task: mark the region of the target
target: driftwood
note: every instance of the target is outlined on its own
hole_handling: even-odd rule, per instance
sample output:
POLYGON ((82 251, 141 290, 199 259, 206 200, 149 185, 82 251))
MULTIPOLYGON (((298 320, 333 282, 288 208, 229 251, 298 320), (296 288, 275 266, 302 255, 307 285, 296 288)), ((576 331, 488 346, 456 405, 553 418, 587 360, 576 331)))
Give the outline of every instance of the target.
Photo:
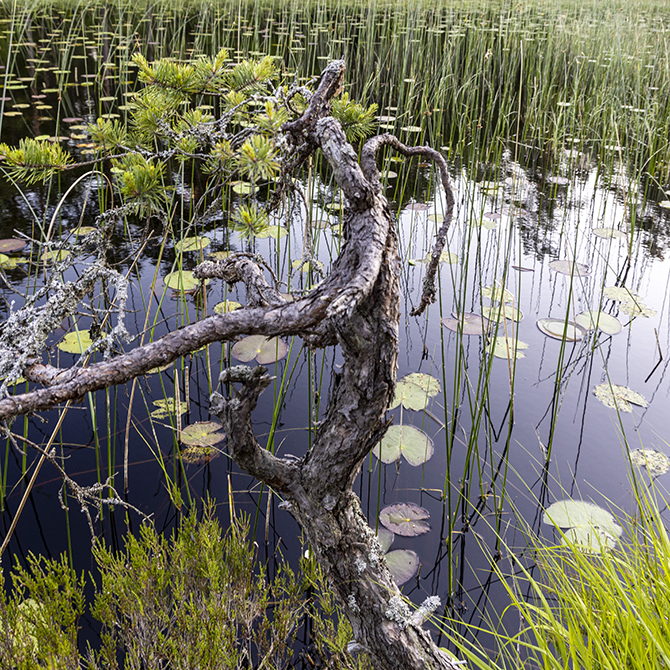
POLYGON ((456 668, 459 664, 435 645, 421 623, 440 602, 432 597, 413 614, 389 574, 375 536, 367 523, 352 487, 362 462, 387 429, 386 409, 393 396, 397 371, 399 315, 399 264, 395 226, 383 193, 375 160, 377 149, 386 144, 406 155, 420 154, 436 160, 447 195, 447 209, 444 226, 438 235, 417 314, 435 298, 434 278, 454 205, 446 164, 440 153, 424 147, 408 148, 388 134, 370 139, 364 147, 360 164, 340 125, 329 114, 331 98, 343 88, 344 62, 338 61, 327 66, 303 116, 283 128, 292 152, 291 170, 320 147, 348 201, 350 212, 344 226, 345 244, 328 277, 303 298, 288 303, 269 283, 253 258, 243 254, 215 263, 202 263, 196 270, 196 277, 219 277, 231 283, 244 281, 250 302, 246 308, 210 317, 108 361, 75 370, 59 370, 35 361, 25 369, 26 378, 46 384, 46 388, 0 400, 0 419, 42 410, 92 391, 125 382, 207 344, 249 334, 302 336, 312 347, 338 343, 345 359, 342 370, 334 375, 327 411, 308 453, 300 459, 276 458, 255 439, 251 416, 259 396, 270 380, 265 368, 241 366, 226 369, 220 377, 224 389, 232 389, 228 398, 216 392, 212 397, 212 412, 221 418, 228 440, 228 452, 241 468, 282 494, 284 506, 299 522, 328 577, 354 630, 351 652, 366 650, 379 670, 456 668))

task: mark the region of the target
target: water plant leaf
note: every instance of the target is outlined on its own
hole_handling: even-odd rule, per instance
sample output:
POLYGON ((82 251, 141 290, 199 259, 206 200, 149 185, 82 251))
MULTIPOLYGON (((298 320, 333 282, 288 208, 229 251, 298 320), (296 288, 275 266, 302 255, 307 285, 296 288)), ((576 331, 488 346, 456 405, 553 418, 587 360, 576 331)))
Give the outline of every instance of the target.
POLYGON ((220 450, 211 446, 187 446, 181 450, 181 457, 182 461, 188 464, 201 465, 209 462, 220 455, 220 450))
POLYGON ((620 308, 621 312, 632 317, 642 317, 649 318, 655 316, 657 311, 636 300, 627 300, 622 302, 621 303, 620 308))
POLYGON ((247 182, 240 181, 233 184, 232 189, 236 194, 241 195, 249 195, 252 191, 252 184, 247 182))
POLYGON ((389 549, 393 542, 395 536, 393 532, 383 526, 378 529, 377 534, 377 539, 380 545, 381 549, 383 553, 387 553, 389 549))
POLYGON ((617 537, 612 536, 608 532, 596 527, 573 527, 566 530, 560 544, 570 547, 574 546, 584 552, 596 554, 601 554, 603 549, 612 549, 616 546, 617 537))
MULTIPOLYGON (((165 398, 153 401, 153 405, 157 407, 157 409, 151 412, 151 416, 157 419, 166 419, 168 416, 176 414, 175 409, 176 406, 175 399, 171 397, 172 398, 165 398)), ((187 412, 188 406, 186 401, 180 401, 178 415, 182 415, 187 412)))
POLYGON ((437 395, 440 391, 440 386, 439 381, 430 375, 423 373, 411 373, 398 382, 393 400, 389 406, 389 410, 401 405, 407 409, 420 411, 424 409, 429 399, 437 395))
POLYGON ((494 357, 507 359, 513 357, 518 359, 526 357, 523 351, 530 346, 526 343, 512 338, 508 338, 503 335, 494 338, 487 346, 488 350, 492 349, 494 357))
POLYGON ((511 305, 505 304, 504 306, 494 305, 482 307, 482 315, 490 321, 499 322, 502 317, 518 322, 523 319, 523 313, 519 310, 511 305))
POLYGON ((608 407, 614 409, 618 409, 623 412, 632 413, 631 403, 643 407, 647 407, 647 403, 643 396, 627 387, 619 385, 610 384, 608 381, 598 385, 594 389, 594 393, 599 400, 608 407))
POLYGON ((397 586, 401 586, 415 575, 419 566, 419 557, 413 550, 401 549, 389 552, 385 554, 385 559, 389 570, 397 586))
POLYGON ((580 325, 571 321, 565 321, 564 319, 550 318, 544 318, 537 321, 538 328, 546 335, 555 339, 571 342, 577 341, 583 338, 586 334, 586 330, 580 325))
POLYGON ((514 298, 514 294, 497 283, 495 284, 484 287, 481 292, 482 297, 487 298, 494 302, 502 302, 504 303, 513 302, 514 298))
MULTIPOLYGON (((433 442, 428 435, 411 425, 391 425, 378 445, 373 448, 374 455, 384 463, 392 463, 398 460, 402 454, 411 466, 417 466, 421 465, 431 458, 434 452, 433 442)), ((426 397, 424 392, 424 403, 426 397)))
POLYGON ((89 330, 80 330, 67 333, 57 346, 60 350, 68 353, 79 354, 83 354, 93 342, 91 339, 89 330))
POLYGON ((586 265, 567 260, 554 260, 549 263, 549 267, 559 273, 567 275, 582 276, 587 276, 590 274, 589 267, 586 265))
POLYGON ((441 320, 445 327, 455 332, 461 332, 465 335, 481 335, 489 329, 489 323, 488 319, 473 313, 463 313, 459 314, 453 314, 451 318, 446 317, 441 320))
POLYGON ((181 442, 186 445, 190 446, 207 447, 212 446, 220 442, 225 438, 224 433, 220 432, 222 428, 221 424, 210 421, 202 421, 186 426, 181 432, 181 442))
POLYGON ((635 301, 640 299, 640 296, 624 287, 619 287, 614 286, 610 287, 605 287, 603 291, 603 297, 616 301, 635 301))
POLYGON ((0 239, 0 252, 5 253, 16 251, 22 249, 26 246, 27 242, 24 240, 17 238, 10 238, 6 239, 0 239))
POLYGON ((232 355, 237 359, 243 362, 248 362, 255 359, 259 364, 269 364, 281 359, 288 353, 288 344, 283 340, 277 337, 267 338, 262 335, 250 335, 235 343, 232 349, 232 355))
POLYGON ((203 236, 189 236, 191 237, 186 237, 176 243, 175 244, 175 249, 178 253, 182 253, 202 250, 210 244, 211 242, 210 238, 203 236))
POLYGON ((430 525, 424 520, 431 517, 428 511, 412 503, 397 503, 384 508, 380 513, 379 518, 384 527, 399 535, 407 537, 414 537, 430 531, 430 525))
POLYGON ((229 257, 231 252, 229 251, 222 250, 220 251, 209 252, 208 257, 209 259, 218 260, 223 260, 229 257))
POLYGON ((609 335, 615 335, 622 331, 623 326, 620 321, 615 317, 602 311, 594 310, 579 313, 575 318, 576 323, 587 330, 596 328, 609 335))
POLYGON ((40 257, 44 263, 54 263, 62 261, 70 255, 70 250, 60 249, 62 250, 47 250, 42 253, 40 257))
POLYGON ((89 234, 95 231, 97 229, 93 226, 78 226, 74 231, 73 229, 72 234, 76 236, 84 236, 89 234))
POLYGON ((623 232, 619 230, 612 228, 594 228, 592 232, 597 236, 604 239, 619 239, 623 240, 627 239, 627 235, 623 232))
POLYGON ((670 459, 663 453, 659 451, 651 449, 637 449, 630 452, 630 458, 633 465, 646 468, 651 476, 660 476, 670 471, 670 459))
MULTIPOLYGON (((193 290, 199 286, 201 280, 198 279, 193 276, 193 272, 181 270, 170 273, 164 277, 164 282, 167 287, 173 290, 184 292, 193 290)), ((209 284, 210 279, 204 280, 205 284, 209 284)))
POLYGON ((658 203, 660 207, 666 209, 670 209, 670 200, 663 200, 658 203))
POLYGON ((260 239, 264 239, 270 237, 274 239, 280 239, 288 235, 288 231, 285 227, 281 226, 272 225, 268 225, 256 232, 255 236, 260 239))
POLYGON ((228 312, 233 311, 240 308, 241 304, 238 302, 230 300, 226 300, 218 303, 213 308, 214 312, 218 314, 222 314, 228 312))

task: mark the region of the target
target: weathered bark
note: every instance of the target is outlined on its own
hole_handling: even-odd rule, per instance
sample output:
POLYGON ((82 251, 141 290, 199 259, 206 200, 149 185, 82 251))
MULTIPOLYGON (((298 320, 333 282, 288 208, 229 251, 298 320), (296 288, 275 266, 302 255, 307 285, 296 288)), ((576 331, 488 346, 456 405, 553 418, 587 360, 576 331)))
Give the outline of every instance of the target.
POLYGON ((245 282, 250 305, 234 312, 209 317, 122 356, 83 369, 61 371, 35 362, 26 372, 28 377, 51 385, 47 388, 0 401, 0 418, 43 409, 91 391, 125 381, 209 343, 232 338, 242 334, 298 335, 313 343, 337 341, 342 350, 345 365, 334 377, 328 407, 309 452, 301 459, 277 458, 260 445, 254 435, 251 414, 269 379, 264 368, 233 367, 222 372, 221 380, 232 396, 212 395, 212 412, 220 417, 228 438, 228 453, 246 471, 284 496, 284 505, 298 521, 328 576, 354 629, 353 649, 367 649, 377 670, 454 669, 458 664, 436 646, 421 625, 425 612, 438 603, 432 599, 413 616, 387 569, 376 539, 351 488, 364 459, 387 429, 386 409, 394 393, 397 370, 399 314, 399 264, 395 226, 381 188, 375 157, 377 149, 386 143, 407 155, 420 154, 436 159, 447 194, 447 214, 438 238, 419 310, 434 300, 434 277, 454 205, 444 158, 431 149, 406 147, 388 134, 371 139, 363 150, 361 165, 337 121, 329 116, 330 100, 343 86, 344 62, 330 63, 303 116, 283 129, 295 152, 294 165, 316 148, 321 149, 350 205, 344 228, 345 244, 327 279, 302 299, 287 303, 267 281, 254 260, 247 255, 237 255, 221 263, 204 263, 196 269, 197 276, 245 282))

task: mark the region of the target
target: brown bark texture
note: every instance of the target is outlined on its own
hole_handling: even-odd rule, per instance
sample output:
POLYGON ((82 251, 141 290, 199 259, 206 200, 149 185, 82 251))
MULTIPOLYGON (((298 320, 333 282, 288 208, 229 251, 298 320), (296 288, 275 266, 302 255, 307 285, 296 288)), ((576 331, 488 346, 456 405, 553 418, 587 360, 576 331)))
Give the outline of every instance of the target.
POLYGON ((368 652, 377 670, 453 669, 461 665, 437 647, 421 624, 438 599, 412 613, 389 573, 375 537, 351 488, 365 458, 387 429, 386 410, 394 394, 397 370, 399 315, 399 263, 395 225, 382 190, 375 159, 378 149, 385 144, 408 156, 420 154, 436 161, 448 199, 444 225, 438 234, 417 314, 435 299, 435 275, 454 206, 445 160, 439 153, 426 147, 408 148, 391 135, 374 136, 363 148, 360 162, 337 121, 330 116, 330 99, 342 89, 345 66, 341 60, 327 66, 303 116, 283 128, 291 150, 290 169, 295 170, 317 148, 323 153, 347 199, 350 211, 344 225, 344 245, 327 279, 302 298, 289 303, 266 280, 261 267, 250 254, 239 254, 220 262, 206 262, 197 267, 195 276, 220 278, 230 283, 244 282, 249 305, 233 312, 211 316, 117 357, 83 368, 61 370, 35 361, 25 369, 25 377, 43 384, 45 388, 0 400, 0 419, 46 409, 96 390, 123 383, 205 345, 247 334, 302 336, 311 346, 340 345, 345 363, 333 379, 327 411, 308 453, 300 459, 278 458, 261 446, 255 438, 251 416, 261 393, 271 379, 263 367, 236 366, 223 371, 220 381, 225 392, 212 395, 212 412, 220 418, 228 438, 227 451, 243 470, 267 484, 284 498, 284 506, 297 519, 339 599, 355 631, 351 649, 368 652))

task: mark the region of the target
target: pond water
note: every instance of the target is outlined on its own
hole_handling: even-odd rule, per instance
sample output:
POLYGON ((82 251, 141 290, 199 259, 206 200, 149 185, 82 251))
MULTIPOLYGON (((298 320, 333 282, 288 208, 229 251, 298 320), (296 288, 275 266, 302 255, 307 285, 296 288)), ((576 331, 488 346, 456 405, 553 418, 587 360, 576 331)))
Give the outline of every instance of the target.
MULTIPOLYGON (((553 532, 541 523, 541 510, 554 501, 569 498, 589 500, 609 509, 630 509, 632 451, 643 448, 668 454, 669 267, 665 257, 670 216, 658 179, 633 167, 622 149, 563 135, 550 151, 535 141, 499 135, 494 149, 475 151, 454 134, 452 122, 438 112, 401 122, 404 103, 417 96, 401 87, 384 92, 378 61, 368 73, 363 53, 349 52, 351 92, 375 103, 375 92, 366 88, 377 67, 381 130, 391 123, 409 144, 422 141, 442 149, 449 161, 458 208, 449 233, 447 262, 441 263, 439 299, 422 318, 409 316, 418 299, 432 238, 444 209, 444 195, 429 164, 388 158, 387 196, 397 217, 402 265, 402 287, 399 378, 418 371, 436 377, 441 391, 421 410, 391 409, 396 424, 419 428, 434 440, 434 456, 424 465, 412 466, 404 459, 384 466, 371 454, 356 485, 373 527, 383 506, 403 501, 420 505, 430 512, 431 531, 416 538, 396 538, 392 548, 413 549, 421 561, 420 572, 403 589, 417 603, 432 593, 440 596, 447 609, 476 624, 483 613, 503 609, 507 600, 488 560, 525 546, 519 519, 548 540, 553 532), (643 404, 608 406, 593 393, 600 384, 623 386, 643 395, 643 404), (471 336, 443 325, 453 313, 489 314, 494 325, 471 336), (585 324, 577 341, 564 341, 565 320, 585 324), (600 313, 600 326, 622 327, 616 335, 592 328, 584 312, 600 313), (507 289, 508 320, 487 286, 507 289), (547 336, 536 323, 549 317, 560 322, 548 325, 559 338, 547 336), (493 350, 494 334, 508 340, 493 350)), ((129 53, 138 48, 153 58, 175 49, 180 57, 228 44, 238 57, 269 52, 281 59, 286 70, 313 76, 345 43, 346 11, 334 9, 304 16, 271 9, 251 9, 226 28, 222 16, 147 7, 142 15, 101 6, 83 15, 53 10, 4 16, 0 47, 6 79, 1 140, 12 145, 25 136, 64 136, 62 145, 83 163, 93 156, 85 125, 101 114, 121 118, 138 78, 125 68, 129 53)), ((201 463, 180 462, 176 430, 209 419, 209 397, 222 367, 234 361, 230 345, 213 345, 137 382, 86 398, 68 410, 53 444, 65 458, 68 475, 84 486, 113 477, 115 488, 166 531, 179 519, 178 495, 186 507, 210 495, 225 508, 231 486, 236 508, 251 514, 265 559, 272 559, 277 545, 293 560, 299 547, 297 526, 260 485, 241 474, 224 453, 201 463), (152 417, 150 413, 166 398, 186 402, 184 416, 152 417)), ((294 290, 306 289, 314 278, 291 268, 305 246, 303 215, 271 223, 291 226, 288 237, 248 240, 233 229, 226 212, 204 218, 195 230, 188 227, 189 210, 198 194, 183 171, 172 165, 182 207, 168 229, 163 221, 130 219, 114 231, 110 259, 131 279, 126 326, 147 341, 211 312, 223 299, 244 303, 244 294, 212 280, 205 293, 185 294, 166 287, 163 279, 181 263, 189 270, 199 261, 201 251, 178 251, 179 238, 198 234, 211 240, 201 254, 253 249, 268 259, 276 274, 294 290)), ((303 454, 325 405, 337 350, 310 353, 294 340, 286 357, 270 366, 277 379, 262 397, 254 417, 260 442, 271 436, 278 453, 303 454)), ((53 235, 64 239, 94 220, 106 188, 96 174, 76 185, 57 210, 59 200, 82 170, 45 186, 18 185, 5 178, 0 185, 0 238, 41 237, 54 219, 53 235)), ((61 476, 47 464, 40 474, 6 551, 23 562, 29 551, 54 556, 67 552, 77 570, 91 568, 89 528, 75 501, 61 509, 61 476)), ((327 169, 317 162, 304 184, 311 202, 315 253, 327 272, 339 249, 340 196, 327 169)), ((37 457, 7 444, 2 467, 1 535, 6 535, 37 457)), ((21 306, 21 293, 33 293, 52 269, 34 265, 41 251, 29 245, 11 255, 30 262, 5 268, 2 312, 21 306)), ((47 444, 59 416, 56 410, 15 422, 14 429, 39 445, 47 444)), ((120 546, 127 526, 123 515, 105 510, 94 530, 114 546, 120 546)), ((48 358, 53 365, 69 366, 79 358, 55 347, 74 324, 66 321, 51 337, 48 358)), ((383 75, 410 87, 425 74, 422 63, 403 63, 383 75)), ((361 42, 389 40, 395 14, 386 7, 378 33, 354 24, 361 42)), ((422 20, 445 30, 475 19, 445 13, 422 20)), ((67 281, 79 275, 85 256, 63 275, 67 281)), ((89 305, 78 320, 79 329, 91 326, 89 305)), ((140 518, 130 513, 130 528, 137 528, 140 518)), ((242 197, 230 192, 232 205, 242 197)))

